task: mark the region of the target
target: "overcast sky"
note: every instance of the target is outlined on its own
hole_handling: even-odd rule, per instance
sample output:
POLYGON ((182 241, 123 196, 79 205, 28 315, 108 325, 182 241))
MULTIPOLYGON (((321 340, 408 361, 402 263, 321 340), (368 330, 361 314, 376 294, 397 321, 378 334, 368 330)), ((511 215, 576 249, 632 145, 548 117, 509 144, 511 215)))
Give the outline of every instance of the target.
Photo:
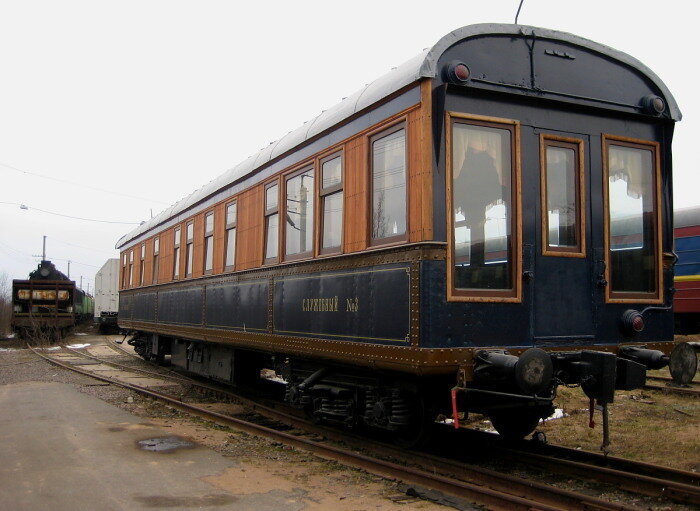
MULTIPOLYGON (((42 235, 47 235, 47 256, 65 273, 71 259, 70 277, 93 289, 94 275, 107 258, 119 256, 113 245, 133 225, 77 220, 40 212, 36 208, 63 215, 136 224, 155 214, 394 67, 411 58, 456 27, 482 22, 513 23, 519 0, 461 1, 244 2, 222 1, 18 1, 0 1, 0 272, 23 279, 40 258, 42 235), (31 209, 23 210, 7 202, 26 204, 31 209)), ((519 23, 566 31, 613 47, 639 59, 664 80, 679 104, 685 119, 677 125, 674 143, 674 183, 676 208, 698 204, 698 158, 692 155, 700 132, 696 24, 694 2, 525 0, 519 23)))

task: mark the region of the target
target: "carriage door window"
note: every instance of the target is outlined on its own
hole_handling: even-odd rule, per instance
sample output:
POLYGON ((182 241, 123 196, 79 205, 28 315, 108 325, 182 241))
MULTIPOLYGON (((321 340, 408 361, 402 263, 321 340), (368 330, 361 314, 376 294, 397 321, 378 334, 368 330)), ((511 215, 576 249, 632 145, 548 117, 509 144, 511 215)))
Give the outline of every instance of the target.
POLYGON ((610 288, 608 299, 660 299, 659 265, 660 251, 658 205, 659 199, 657 149, 656 144, 616 140, 612 137, 604 137, 607 164, 605 180, 607 191, 606 196, 608 219, 608 230, 606 242, 610 288))
POLYGON ((186 277, 191 277, 192 273, 193 261, 193 223, 191 222, 187 224, 186 231, 186 277))
POLYGON ((313 251, 314 196, 315 192, 314 183, 314 168, 309 168, 288 179, 286 183, 285 247, 285 255, 299 257, 310 255, 313 251))
POLYGON ((204 244, 204 274, 211 274, 213 267, 213 243, 214 221, 214 213, 211 212, 205 215, 204 244))
POLYGON ((173 278, 178 280, 179 276, 179 266, 180 252, 181 234, 181 230, 179 227, 174 230, 174 243, 173 266, 173 278))
POLYGON ((158 280, 159 262, 159 238, 154 238, 153 259, 153 265, 152 284, 156 284, 158 280))
POLYGON ((450 298, 479 299, 483 297, 500 297, 506 300, 518 300, 519 281, 514 278, 516 264, 517 234, 516 211, 517 197, 515 192, 517 172, 513 151, 517 125, 491 122, 469 121, 453 117, 451 124, 451 153, 449 175, 451 219, 450 270, 450 298))
POLYGON ((265 193, 265 263, 277 262, 278 252, 278 185, 276 183, 266 186, 265 193))
POLYGON ((342 240, 343 200, 343 178, 342 155, 335 155, 321 161, 321 185, 320 190, 322 215, 321 220, 321 253, 328 253, 339 252, 342 240))
POLYGON ((237 202, 232 202, 226 206, 226 230, 225 237, 226 235, 225 246, 225 270, 233 270, 235 265, 236 236, 237 214, 237 202))
POLYGON ((374 244, 398 241, 404 238, 406 231, 406 153, 405 130, 402 126, 398 126, 371 139, 372 155, 372 239, 374 244))
POLYGON ((551 256, 585 257, 585 206, 583 162, 583 141, 579 140, 545 135, 541 135, 541 164, 542 178, 541 189, 543 254, 551 256))

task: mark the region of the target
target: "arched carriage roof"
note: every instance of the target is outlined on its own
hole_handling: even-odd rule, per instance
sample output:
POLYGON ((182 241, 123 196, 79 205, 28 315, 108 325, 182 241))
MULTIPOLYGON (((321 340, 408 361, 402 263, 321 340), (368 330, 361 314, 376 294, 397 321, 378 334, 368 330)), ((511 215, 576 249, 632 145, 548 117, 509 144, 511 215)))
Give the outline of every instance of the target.
POLYGON ((536 36, 540 39, 550 39, 569 43, 595 52, 635 69, 656 86, 666 100, 671 118, 676 121, 681 120, 681 113, 674 98, 659 77, 637 59, 607 46, 564 32, 522 25, 502 24, 477 24, 460 28, 442 37, 434 46, 387 73, 302 125, 253 155, 125 235, 117 242, 116 247, 120 248, 136 238, 191 208, 206 199, 251 175, 278 158, 365 109, 422 78, 436 78, 439 58, 446 50, 460 41, 474 37, 488 35, 536 36))

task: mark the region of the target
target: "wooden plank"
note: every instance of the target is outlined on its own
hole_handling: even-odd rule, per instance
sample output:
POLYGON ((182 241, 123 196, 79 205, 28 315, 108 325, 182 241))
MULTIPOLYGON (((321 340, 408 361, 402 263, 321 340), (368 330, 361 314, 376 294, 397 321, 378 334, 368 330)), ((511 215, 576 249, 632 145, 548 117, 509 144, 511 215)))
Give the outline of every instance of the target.
POLYGON ((204 246, 204 219, 205 211, 195 216, 194 223, 193 259, 192 278, 201 277, 204 272, 203 268, 204 246))
POLYGON ((345 202, 343 215, 344 233, 344 253, 361 251, 367 248, 368 240, 368 226, 369 222, 368 213, 369 200, 368 193, 368 139, 364 137, 359 137, 347 143, 345 149, 345 202))
POLYGON ((236 251, 236 270, 243 270, 261 266, 263 261, 263 219, 264 215, 263 206, 263 183, 246 191, 239 196, 238 207, 238 221, 236 251))
POLYGON ((422 124, 421 111, 417 110, 409 113, 407 117, 406 128, 407 160, 407 183, 408 217, 407 221, 409 242, 418 242, 423 240, 423 210, 422 206, 423 194, 423 180, 424 176, 421 141, 422 137, 422 124))
POLYGON ((434 167, 433 146, 432 89, 432 79, 425 79, 421 84, 421 130, 420 134, 422 179, 421 184, 422 195, 421 202, 421 212, 423 233, 422 240, 425 241, 434 239, 433 221, 434 216, 433 205, 433 171, 434 167))
POLYGON ((224 272, 225 230, 225 211, 226 205, 223 203, 219 203, 214 209, 214 244, 213 249, 214 251, 213 266, 212 272, 215 274, 224 272))

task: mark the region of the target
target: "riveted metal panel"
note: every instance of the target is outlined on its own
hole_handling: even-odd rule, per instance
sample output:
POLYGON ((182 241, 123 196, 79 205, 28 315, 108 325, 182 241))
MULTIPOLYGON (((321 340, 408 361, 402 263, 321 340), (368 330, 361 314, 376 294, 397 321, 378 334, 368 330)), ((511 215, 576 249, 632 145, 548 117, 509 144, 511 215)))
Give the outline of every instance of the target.
POLYGON ((340 339, 351 341, 379 343, 410 343, 411 309, 411 276, 409 264, 371 266, 332 272, 314 273, 276 278, 274 294, 274 333, 340 339))

